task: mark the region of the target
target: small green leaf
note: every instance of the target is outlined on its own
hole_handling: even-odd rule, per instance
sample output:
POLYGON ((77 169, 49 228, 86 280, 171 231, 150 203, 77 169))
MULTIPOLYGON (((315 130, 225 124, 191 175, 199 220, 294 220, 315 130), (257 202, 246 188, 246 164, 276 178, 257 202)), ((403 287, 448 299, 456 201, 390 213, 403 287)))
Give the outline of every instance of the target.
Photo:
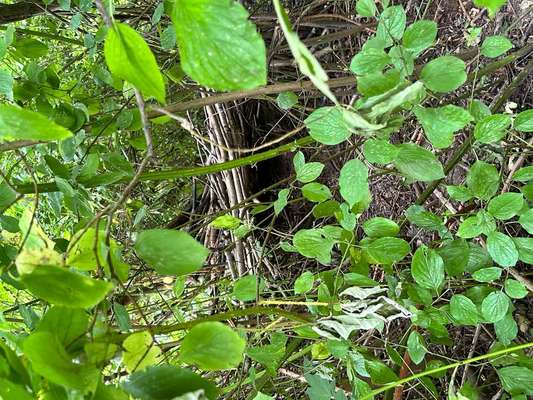
POLYGON ((174 3, 171 19, 176 30, 177 41, 180 52, 180 62, 183 69, 189 76, 201 84, 216 90, 226 91, 251 89, 266 84, 266 51, 264 41, 254 25, 249 19, 248 11, 239 2, 232 0, 213 1, 209 0, 181 0, 174 3))
POLYGON ((385 42, 389 47, 393 44, 395 40, 400 40, 403 36, 406 25, 406 14, 403 6, 397 5, 386 8, 382 13, 381 13, 376 33, 377 38, 385 42))
POLYGON ((476 281, 481 282, 491 282, 499 279, 502 273, 502 269, 497 267, 490 267, 486 268, 483 268, 476 271, 472 274, 472 276, 476 281))
POLYGON ((240 218, 234 216, 229 214, 225 214, 217 217, 210 223, 210 226, 216 229, 227 229, 232 230, 238 228, 241 224, 242 222, 240 218))
POLYGON ((521 168, 513 174, 513 180, 516 181, 523 182, 527 182, 531 180, 533 180, 533 166, 526 166, 528 167, 523 167, 521 168))
POLYGON ((500 140, 507 134, 507 130, 510 126, 512 121, 508 115, 504 114, 495 114, 486 117, 479 121, 476 125, 474 131, 474 135, 477 141, 487 144, 496 142, 500 140))
POLYGON ((132 28, 125 24, 121 23, 114 23, 112 28, 110 28, 104 46, 104 53, 106 62, 112 74, 130 83, 140 90, 142 94, 148 97, 154 97, 161 103, 165 103, 165 84, 155 58, 149 47, 140 34, 132 28))
POLYGON ((306 257, 315 258, 321 263, 328 265, 331 261, 331 253, 334 243, 335 243, 333 239, 329 237, 323 229, 302 229, 295 234, 293 240, 293 244, 300 254, 306 257))
POLYGON ((524 284, 516 280, 512 279, 508 279, 505 281, 504 288, 505 286, 505 291, 509 297, 516 299, 520 299, 526 297, 528 293, 528 291, 524 285, 524 284))
POLYGON ((418 20, 407 28, 403 36, 403 46, 408 50, 417 55, 434 44, 437 34, 437 25, 434 21, 426 20, 418 20))
POLYGON ((188 233, 181 231, 162 229, 154 229, 141 232, 138 236, 135 245, 135 250, 139 256, 159 273, 163 275, 185 275, 194 272, 202 267, 208 255, 208 250, 194 239, 188 233))
POLYGON ((326 186, 322 184, 314 182, 305 184, 301 189, 303 196, 307 199, 313 202, 322 202, 327 200, 331 198, 332 196, 330 189, 326 186))
POLYGON ((431 61, 424 66, 420 74, 421 79, 429 89, 435 92, 447 93, 455 90, 464 84, 467 78, 466 70, 466 66, 464 61, 454 56, 441 56, 431 61))
POLYGON ((529 237, 517 237, 513 239, 513 243, 514 242, 519 254, 519 259, 525 263, 529 264, 533 264, 533 238, 529 237))
POLYGON ((521 215, 518 221, 520 224, 528 233, 533 235, 533 208, 530 208, 530 209, 521 215))
POLYGON ((284 358, 286 347, 287 336, 277 332, 272 335, 271 343, 267 345, 262 346, 250 347, 246 349, 246 355, 266 368, 272 376, 275 376, 278 368, 284 358))
POLYGON ((425 210, 424 207, 417 205, 411 205, 405 212, 406 217, 409 222, 424 229, 432 231, 442 232, 446 232, 446 228, 443 219, 431 212, 425 210))
POLYGON ((475 121, 477 122, 488 116, 492 114, 492 112, 490 108, 482 101, 478 99, 473 99, 468 108, 469 113, 473 116, 475 121))
POLYGON ((13 100, 13 85, 14 81, 12 77, 10 72, 6 71, 7 70, 0 69, 0 95, 4 95, 7 99, 12 100, 13 100))
POLYGON ((487 212, 484 210, 480 210, 477 214, 478 221, 480 229, 483 234, 487 235, 496 230, 496 222, 494 218, 487 212))
POLYGON ((533 109, 529 109, 522 112, 517 115, 514 121, 513 127, 517 130, 523 132, 533 132, 533 109))
POLYGON ((434 249, 429 249, 424 245, 423 245, 417 249, 413 257, 411 264, 411 273, 416 283, 424 288, 437 291, 444 281, 444 262, 438 253, 434 249))
POLYGON ((305 120, 304 122, 312 138, 318 142, 323 144, 332 145, 338 144, 349 138, 352 134, 344 118, 342 110, 338 107, 321 107, 312 112, 305 120))
POLYGON ((508 310, 510 305, 510 301, 508 297, 502 292, 498 291, 494 291, 487 296, 482 302, 481 307, 481 311, 484 319, 488 322, 494 323, 499 321, 504 318, 508 310))
POLYGON ((462 202, 465 202, 469 200, 473 197, 469 190, 465 186, 459 185, 447 185, 446 187, 448 194, 449 195, 451 199, 462 202))
POLYGON ((453 295, 450 301, 450 312, 452 316, 458 324, 465 325, 477 325, 480 321, 480 316, 477 308, 475 304, 467 297, 463 295, 453 295))
POLYGON ((288 203, 288 197, 290 193, 290 189, 282 189, 279 193, 278 191, 278 196, 277 200, 273 203, 274 207, 274 211, 276 215, 279 215, 288 203))
POLYGON ((463 272, 465 272, 468 262, 470 254, 470 249, 466 240, 460 239, 448 241, 441 247, 437 250, 444 262, 445 269, 448 274, 452 276, 461 276, 463 272))
POLYGON ((296 179, 302 183, 308 183, 313 181, 319 177, 322 172, 324 168, 324 164, 317 162, 309 162, 311 163, 306 163, 302 166, 296 169, 296 179))
POLYGON ((367 161, 372 163, 383 164, 389 164, 395 160, 399 152, 399 148, 390 143, 386 140, 380 139, 368 139, 365 143, 363 148, 363 152, 367 161))
POLYGON ((478 7, 482 7, 487 8, 489 12, 489 16, 492 18, 498 11, 501 7, 507 3, 507 0, 473 0, 474 4, 478 7))
POLYGON ((43 141, 62 140, 71 137, 72 133, 68 130, 50 120, 43 115, 39 113, 8 104, 0 104, 0 140, 4 141, 23 140, 43 141))
POLYGON ((311 271, 306 271, 300 275, 296 280, 294 284, 294 290, 295 294, 304 294, 312 290, 314 283, 314 275, 311 271))
POLYGON ((494 261, 499 265, 503 267, 507 267, 514 266, 518 261, 519 255, 513 240, 508 236, 499 232, 491 232, 487 237, 487 250, 494 261))
POLYGON ((165 50, 169 50, 173 49, 176 45, 176 32, 174 26, 171 24, 165 28, 161 33, 160 39, 161 45, 161 47, 165 50))
POLYGON ((248 301, 252 301, 256 300, 257 296, 257 289, 259 289, 259 294, 264 291, 265 285, 264 280, 259 279, 254 275, 247 275, 240 278, 235 282, 233 290, 233 295, 236 299, 244 302, 248 301))
POLYGON ((352 58, 350 65, 350 70, 354 73, 359 75, 363 75, 375 72, 379 72, 383 70, 383 68, 391 62, 390 57, 382 50, 373 48, 369 48, 364 50, 360 52, 352 58))
POLYGON ((393 221, 387 218, 381 217, 374 217, 367 220, 363 223, 363 230, 367 236, 379 238, 390 236, 390 237, 395 236, 399 233, 400 229, 399 225, 393 221))
POLYGON ((399 171, 408 178, 418 181, 428 182, 442 178, 444 174, 442 166, 438 159, 430 151, 412 143, 405 143, 398 146, 399 152, 394 162, 394 164, 399 171))
POLYGON ((516 322, 513 317, 511 312, 508 312, 504 318, 494 324, 494 329, 499 342, 505 345, 509 345, 517 336, 518 332, 518 326, 516 322))
POLYGON ((503 54, 512 48, 513 48, 513 45, 509 39, 500 35, 495 36, 490 36, 486 38, 483 42, 481 46, 481 54, 486 57, 493 58, 497 57, 503 54))
POLYGON ((246 344, 245 340, 229 327, 219 322, 202 322, 191 329, 182 341, 180 349, 180 360, 185 363, 195 365, 201 369, 207 371, 225 370, 237 367, 241 363, 246 344))
POLYGON ((524 203, 523 197, 522 193, 504 193, 493 198, 489 201, 487 209, 490 214, 495 218, 502 220, 507 220, 517 215, 522 208, 524 203))
POLYGON ((412 360, 416 365, 420 364, 423 360, 427 352, 426 345, 423 337, 416 331, 412 331, 409 336, 407 342, 407 347, 409 355, 412 360))
POLYGON ((415 106, 414 112, 418 120, 421 124, 428 139, 435 148, 444 148, 448 147, 453 143, 454 133, 462 129, 473 120, 469 112, 460 107, 452 105, 447 105, 439 108, 425 108, 421 106, 415 106))
POLYGON ((469 217, 461 223, 457 232, 457 236, 466 239, 474 238, 482 234, 482 228, 479 221, 477 214, 476 216, 469 217))
POLYGON ((467 174, 467 186, 472 194, 477 198, 487 201, 495 195, 499 187, 500 177, 498 171, 495 166, 482 161, 476 161, 471 167, 467 174))
POLYGON ((345 163, 340 172, 339 183, 341 197, 348 203, 350 208, 367 197, 369 191, 368 178, 368 169, 363 162, 357 159, 353 159, 345 163))
POLYGON ((288 91, 284 91, 286 92, 282 92, 277 96, 276 100, 277 104, 280 108, 284 110, 288 110, 290 109, 298 103, 298 97, 294 92, 288 91))
POLYGON ((374 261, 379 264, 391 264, 402 260, 410 251, 410 246, 405 240, 392 237, 384 237, 374 240, 363 247, 363 248, 374 261))
POLYGON ((356 6, 356 10, 357 14, 358 15, 362 17, 374 17, 377 12, 377 8, 374 0, 357 0, 356 6))
POLYGON ((372 96, 377 96, 385 93, 395 88, 400 82, 400 73, 396 68, 388 70, 384 73, 380 71, 368 73, 357 78, 357 89, 363 96, 372 98, 372 96))
POLYGON ((146 330, 141 332, 137 332, 130 335, 123 341, 122 345, 124 349, 123 356, 123 363, 129 373, 142 370, 152 365, 156 364, 161 353, 161 349, 156 344, 150 333, 146 330))

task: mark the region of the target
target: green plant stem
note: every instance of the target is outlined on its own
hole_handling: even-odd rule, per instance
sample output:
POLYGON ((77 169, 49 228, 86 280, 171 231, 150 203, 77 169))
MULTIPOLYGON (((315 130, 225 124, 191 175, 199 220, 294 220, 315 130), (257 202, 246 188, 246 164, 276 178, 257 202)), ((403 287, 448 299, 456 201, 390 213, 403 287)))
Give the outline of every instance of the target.
MULTIPOLYGON (((503 106, 506 101, 533 70, 533 59, 531 59, 526 66, 514 79, 495 101, 491 108, 491 112, 496 112, 503 106)), ((445 177, 449 174, 462 159, 465 154, 469 151, 475 141, 474 133, 472 130, 467 136, 465 140, 453 154, 449 160, 443 168, 445 177)), ((443 182, 445 178, 441 178, 441 179, 431 182, 414 203, 421 206, 429 197, 439 185, 443 182)), ((517 51, 514 55, 506 57, 508 59, 512 56, 512 62, 533 49, 533 45, 529 45, 520 50, 524 50, 527 48, 527 51, 517 51)))
MULTIPOLYGON (((273 307, 253 306, 248 308, 238 309, 199 318, 186 322, 163 326, 159 326, 151 328, 151 332, 154 334, 164 334, 178 331, 191 329, 194 326, 203 322, 214 321, 224 321, 239 317, 254 315, 276 315, 295 321, 302 323, 310 323, 313 321, 306 315, 292 312, 279 308, 273 307)), ((142 327, 143 330, 146 327, 142 327)))
MULTIPOLYGON (((198 176, 217 173, 223 171, 253 164, 276 157, 282 154, 293 151, 298 148, 313 143, 314 139, 310 136, 306 136, 290 143, 282 145, 272 149, 245 157, 221 163, 198 167, 182 168, 148 172, 142 174, 139 181, 154 181, 171 180, 179 178, 198 176)), ((54 192, 59 190, 55 182, 49 182, 36 185, 39 193, 54 192)), ((26 194, 34 193, 34 184, 22 184, 16 186, 17 193, 26 194)), ((90 181, 83 186, 89 188, 103 185, 100 183, 91 183, 90 181)), ((112 183, 115 184, 125 183, 131 180, 129 176, 112 183)))
POLYGON ((487 359, 493 358, 510 353, 533 347, 533 342, 522 344, 479 356, 446 365, 433 369, 424 371, 390 383, 380 388, 374 390, 359 399, 362 400, 370 399, 374 396, 419 378, 462 366, 487 359))

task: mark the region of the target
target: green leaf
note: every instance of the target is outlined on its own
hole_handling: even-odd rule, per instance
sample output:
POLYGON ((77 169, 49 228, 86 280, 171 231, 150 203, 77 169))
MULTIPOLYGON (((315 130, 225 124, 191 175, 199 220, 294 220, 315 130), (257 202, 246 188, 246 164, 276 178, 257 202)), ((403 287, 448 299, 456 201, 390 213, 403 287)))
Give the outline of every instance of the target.
POLYGON ((322 172, 324 168, 324 164, 317 162, 310 162, 296 168, 296 179, 302 183, 308 183, 313 181, 319 177, 322 172))
POLYGON ((134 398, 145 400, 165 400, 178 398, 183 395, 201 390, 209 400, 214 400, 218 398, 218 390, 215 385, 188 369, 180 368, 173 365, 165 364, 153 366, 143 371, 137 372, 128 376, 126 381, 122 383, 123 388, 134 398))
POLYGON ((368 169, 363 162, 357 159, 353 159, 345 163, 340 172, 339 183, 341 197, 348 203, 350 209, 357 203, 365 199, 368 195, 369 190, 368 179, 368 169))
POLYGON ((411 205, 405 212, 406 217, 409 222, 415 225, 427 230, 441 232, 445 232, 446 228, 442 219, 438 216, 430 212, 425 210, 424 207, 417 205, 411 205))
POLYGON ((294 287, 294 293, 297 294, 304 294, 312 290, 314 283, 314 275, 313 273, 309 271, 305 271, 295 280, 294 287))
POLYGON ((374 261, 378 264, 391 264, 402 260, 410 251, 410 246, 405 240, 391 237, 382 237, 384 238, 379 238, 365 245, 363 248, 374 261))
POLYGON ((499 232, 491 232, 487 237, 487 250, 494 261, 499 265, 503 267, 507 267, 514 266, 518 261, 518 251, 511 237, 499 232))
POLYGON ((12 77, 10 72, 6 71, 7 70, 0 69, 0 95, 4 95, 7 99, 12 100, 13 100, 13 85, 14 81, 12 77))
POLYGON ((482 234, 482 228, 477 215, 475 216, 469 217, 461 223, 457 232, 457 236, 466 239, 474 238, 482 234))
POLYGON ((484 318, 487 322, 494 323, 499 321, 504 318, 508 310, 510 305, 510 301, 508 297, 502 292, 498 291, 494 291, 487 296, 482 302, 481 307, 481 311, 484 318))
POLYGON ((384 73, 380 71, 368 73, 357 78, 357 89, 363 96, 368 97, 377 96, 385 93, 395 88, 400 82, 400 73, 396 68, 388 70, 384 73))
POLYGON ((24 386, 16 384, 4 378, 0 378, 0 396, 2 399, 25 400, 31 400, 35 398, 29 394, 25 389, 24 386))
POLYGON ((452 276, 460 276, 466 269, 468 262, 470 253, 470 249, 467 242, 462 239, 456 239, 445 243, 442 247, 437 250, 438 254, 440 255, 444 262, 446 273, 452 276))
POLYGON ((469 112, 460 107, 453 105, 447 105, 439 108, 425 108, 421 106, 415 106, 414 112, 418 120, 423 127, 427 137, 434 147, 439 148, 447 148, 453 143, 454 137, 454 133, 462 129, 473 120, 469 112))
POLYGON ((277 104, 280 108, 284 110, 288 110, 290 109, 298 103, 298 97, 294 92, 288 91, 284 91, 286 92, 282 92, 277 96, 276 100, 277 104))
POLYGON ((475 304, 467 297, 463 295, 453 295, 450 301, 450 312, 452 316, 457 323, 461 325, 477 325, 480 321, 480 316, 477 308, 475 304))
POLYGON ((509 115, 503 114, 494 114, 484 118, 476 124, 474 131, 474 135, 477 141, 487 144, 496 142, 500 140, 507 134, 507 130, 510 126, 512 121, 509 115))
POLYGON ((17 193, 8 185, 4 182, 3 182, 1 183, 0 184, 0 209, 2 209, 12 204, 17 198, 17 193))
POLYGON ((473 0, 474 4, 478 7, 482 7, 487 8, 489 12, 489 16, 492 18, 498 11, 501 7, 507 3, 507 0, 473 0))
POLYGON ((0 104, 0 140, 4 141, 23 140, 43 141, 62 140, 71 137, 72 133, 63 127, 55 123, 39 113, 8 104, 0 104))
POLYGON ((241 362, 243 358, 243 353, 247 342, 229 327, 219 322, 202 322, 191 329, 182 341, 180 349, 180 360, 186 363, 195 365, 201 369, 207 371, 225 370, 237 367, 241 362))
POLYGON ((395 236, 399 233, 400 229, 399 225, 393 221, 387 218, 381 217, 374 217, 365 221, 362 226, 363 230, 367 236, 379 238, 380 237, 395 236))
POLYGON ((459 185, 447 185, 446 187, 448 194, 449 195, 451 199, 462 202, 465 202, 469 200, 473 197, 469 190, 465 186, 459 185))
POLYGON ((403 36, 406 25, 406 14, 403 6, 398 5, 396 6, 392 6, 387 8, 381 13, 376 33, 376 37, 384 42, 389 46, 393 44, 395 40, 400 40, 403 36))
POLYGON ((533 132, 533 109, 529 109, 522 112, 517 115, 514 121, 513 125, 514 129, 515 129, 522 132, 533 132))
MULTIPOLYGON (((312 53, 309 51, 301 41, 296 33, 292 29, 289 19, 279 0, 274 0, 274 5, 278 19, 290 49, 296 61, 301 72, 310 79, 313 84, 327 97, 334 103, 338 104, 337 100, 327 84, 328 76, 312 53)), ((191 0, 189 1, 196 2, 196 0, 191 0)), ((238 60, 235 62, 243 62, 238 60)))
POLYGON ((505 345, 509 345, 517 336, 518 332, 518 326, 511 313, 509 311, 505 317, 494 324, 495 332, 499 342, 505 345))
POLYGON ((417 55, 434 44, 437 34, 437 25, 434 21, 426 20, 418 20, 407 28, 403 36, 403 46, 408 50, 417 55))
POLYGON ((487 212, 484 210, 480 210, 477 214, 478 221, 480 229, 483 234, 487 235, 496 230, 496 222, 494 218, 487 212))
POLYGON ((524 203, 523 197, 522 193, 503 193, 493 198, 489 201, 487 209, 490 214, 495 218, 502 220, 507 220, 517 215, 522 208, 524 203))
POLYGON ((165 50, 170 50, 174 48, 175 47, 177 38, 176 37, 176 32, 174 26, 171 24, 165 28, 161 33, 160 39, 161 45, 161 47, 165 50))
MULTIPOLYGON (((52 304, 75 308, 90 308, 101 302, 113 287, 111 283, 100 280, 96 280, 68 269, 52 265, 38 265, 29 273, 21 273, 21 281, 32 294, 52 304)), ((19 273, 24 272, 19 269, 19 273)))
POLYGON ((476 198, 487 201, 495 195, 499 187, 500 177, 498 171, 495 166, 482 161, 476 161, 471 167, 467 174, 466 182, 470 191, 476 198))
POLYGON ((412 143, 405 143, 398 146, 399 152, 394 162, 395 167, 404 175, 409 178, 414 180, 427 182, 439 179, 445 176, 441 164, 435 156, 430 151, 412 143))
POLYGON ((111 73, 116 76, 134 85, 141 93, 147 97, 154 97, 161 103, 165 103, 165 84, 155 58, 149 47, 140 34, 132 28, 125 24, 115 22, 109 30, 104 46, 104 53, 106 62, 111 73))
POLYGON ((426 344, 423 337, 416 331, 412 331, 409 336, 407 342, 407 348, 409 355, 412 360, 416 365, 420 364, 423 360, 427 352, 426 344))
POLYGON ((482 44, 480 53, 485 57, 494 58, 499 56, 503 54, 512 48, 513 48, 513 45, 509 39, 505 37, 500 35, 490 36, 485 39, 482 44))
POLYGON ((508 296, 515 299, 519 299, 523 298, 527 296, 528 292, 524 284, 516 280, 512 279, 507 279, 504 284, 505 290, 508 296))
POLYGON ((48 52, 48 46, 42 42, 38 40, 32 38, 26 37, 27 38, 17 39, 14 44, 15 50, 15 54, 18 56, 33 59, 39 58, 45 56, 48 52))
POLYGON ((84 336, 87 331, 87 329, 89 322, 89 316, 84 309, 71 308, 58 306, 52 306, 46 313, 36 329, 36 332, 48 332, 54 334, 63 346, 71 345, 75 340, 84 336))
POLYGON ((274 211, 276 215, 279 215, 288 203, 288 197, 290 193, 290 189, 282 189, 282 190, 278 192, 278 196, 277 200, 273 203, 274 207, 274 211))
POLYGON ((483 268, 476 271, 472 274, 472 276, 476 281, 481 282, 491 282, 499 279, 502 273, 502 269, 497 267, 490 267, 486 268, 483 268))
POLYGON ((156 364, 161 354, 161 349, 156 344, 150 333, 146 330, 141 332, 137 332, 130 335, 123 341, 122 346, 124 350, 122 358, 123 363, 129 373, 142 370, 152 365, 156 364))
POLYGON ((302 229, 295 234, 293 240, 293 244, 300 254, 306 257, 315 258, 321 263, 328 265, 331 261, 331 252, 335 241, 330 237, 329 237, 323 229, 302 229))
POLYGON ((531 180, 533 180, 533 166, 526 166, 528 167, 523 167, 516 171, 513 175, 513 180, 516 181, 523 182, 527 182, 531 180))
POLYGON ((51 382, 71 388, 79 390, 83 392, 87 392, 95 389, 98 382, 100 372, 96 368, 84 365, 73 361, 72 358, 66 351, 55 335, 49 332, 36 332, 27 337, 23 344, 24 353, 31 362, 34 371, 41 375, 51 382))
POLYGON ((368 139, 365 143, 363 148, 363 152, 365 157, 368 161, 372 163, 383 164, 389 164, 395 160, 399 152, 399 148, 390 143, 386 140, 380 139, 368 139))
POLYGON ((226 215, 219 216, 213 220, 210 224, 210 226, 216 229, 227 229, 232 230, 238 228, 241 224, 242 222, 240 218, 233 216, 229 214, 224 214, 226 215))
POLYGON ((519 254, 519 259, 525 263, 529 264, 533 264, 533 238, 527 237, 517 237, 513 239, 513 243, 514 242, 519 254))
POLYGON ((341 107, 321 107, 312 112, 305 120, 304 122, 312 138, 318 142, 323 144, 332 145, 338 144, 349 138, 352 134, 347 124, 344 119, 343 113, 341 107))
POLYGON ((424 98, 426 94, 423 83, 419 81, 417 81, 399 92, 395 93, 384 101, 379 102, 371 108, 371 112, 367 115, 371 119, 376 118, 382 115, 393 111, 398 108, 414 102, 418 103, 424 98))
POLYGON ((327 200, 331 198, 332 196, 330 189, 326 186, 322 184, 314 182, 305 184, 301 189, 303 196, 307 199, 313 202, 322 202, 327 200))
POLYGON ((254 275, 248 275, 238 279, 234 285, 233 291, 233 295, 236 299, 244 302, 249 301, 255 301, 258 294, 256 289, 259 289, 259 294, 265 289, 265 283, 261 278, 258 283, 258 278, 254 275))
POLYGON ((141 232, 138 236, 135 245, 135 250, 139 256, 159 273, 163 275, 185 275, 196 271, 202 267, 208 255, 208 250, 194 239, 187 232, 163 229, 154 229, 141 232))
POLYGON ((423 245, 417 249, 413 257, 411 264, 411 273, 416 283, 424 288, 437 291, 444 281, 444 264, 443 260, 435 250, 427 248, 427 246, 423 245))
POLYGON ((358 15, 362 17, 373 17, 375 16, 377 12, 377 8, 374 0, 357 0, 356 6, 356 10, 357 14, 358 15))
POLYGON ((354 73, 358 75, 363 75, 375 72, 379 72, 383 70, 385 66, 389 64, 391 61, 390 57, 382 50, 373 48, 369 48, 360 52, 352 58, 350 65, 350 70, 354 73))
POLYGON ((455 90, 465 83, 467 78, 466 70, 466 66, 464 61, 454 56, 441 56, 431 61, 424 66, 420 74, 421 79, 429 89, 435 92, 447 93, 455 90))
POLYGON ((399 379, 395 372, 392 369, 382 362, 377 360, 369 360, 365 359, 365 367, 367 371, 370 375, 372 384, 381 385, 389 383, 395 381, 399 379))
POLYGON ((528 233, 533 235, 533 208, 530 208, 530 209, 521 215, 518 221, 520 224, 528 233))
POLYGON ((285 349, 287 338, 284 334, 278 333, 274 333, 272 336, 271 343, 267 345, 247 348, 246 353, 250 358, 264 366, 271 375, 275 377, 278 368, 285 355, 285 349))
POLYGON ((391 58, 391 62, 400 73, 402 77, 410 76, 414 71, 414 62, 415 58, 414 54, 409 51, 402 46, 393 46, 389 51, 389 55, 391 58))
POLYGON ((491 109, 482 101, 477 99, 473 99, 468 108, 469 113, 473 116, 475 121, 477 122, 481 120, 487 116, 491 115, 492 113, 491 109))
POLYGON ((183 70, 192 78, 201 84, 216 90, 226 91, 251 89, 266 84, 266 51, 264 41, 254 25, 249 19, 249 15, 245 8, 239 2, 232 0, 213 1, 209 0, 182 0, 175 2, 171 16, 176 32, 180 55, 180 60, 183 70))

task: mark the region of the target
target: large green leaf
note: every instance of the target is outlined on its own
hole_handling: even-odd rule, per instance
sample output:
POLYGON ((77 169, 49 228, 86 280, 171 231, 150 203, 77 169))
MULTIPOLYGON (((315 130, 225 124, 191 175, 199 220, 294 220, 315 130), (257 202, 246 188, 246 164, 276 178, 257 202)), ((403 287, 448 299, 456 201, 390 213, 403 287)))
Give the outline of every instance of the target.
POLYGON ((417 331, 412 331, 409 336, 407 341, 408 351, 409 355, 414 363, 418 365, 422 362, 427 352, 426 345, 423 337, 417 331))
POLYGON ((428 88, 429 89, 435 92, 451 92, 463 85, 467 78, 465 62, 454 56, 442 56, 431 61, 424 66, 421 72, 421 78, 428 88))
POLYGON ((136 372, 129 376, 122 386, 126 391, 134 397, 143 400, 165 400, 177 398, 185 394, 202 390, 208 400, 215 400, 218 396, 218 390, 215 385, 188 369, 180 368, 173 365, 165 364, 153 366, 143 371, 136 372))
POLYGON ((420 181, 432 181, 444 177, 443 169, 441 164, 435 156, 430 151, 412 143, 405 143, 398 146, 399 150, 397 157, 393 162, 396 168, 407 177, 413 180, 420 181))
POLYGON ((154 97, 161 103, 165 103, 165 84, 155 58, 149 47, 140 34, 132 28, 125 24, 121 23, 114 23, 109 30, 108 35, 105 41, 104 52, 106 62, 112 74, 130 83, 140 90, 142 94, 148 97, 154 97))
POLYGON ((437 250, 444 262, 445 269, 448 274, 454 276, 460 276, 466 269, 470 253, 470 249, 466 240, 460 239, 445 242, 443 246, 437 250))
POLYGON ((450 301, 450 312, 455 321, 459 324, 464 325, 477 325, 481 320, 479 312, 475 304, 467 297, 463 295, 453 295, 450 301))
POLYGON ((460 107, 453 105, 448 105, 438 108, 425 108, 421 106, 414 107, 414 112, 418 120, 421 124, 428 139, 436 148, 444 148, 448 147, 453 143, 454 133, 462 129, 473 119, 469 112, 460 107))
POLYGON ((489 203, 487 209, 490 214, 495 218, 502 220, 507 220, 517 215, 522 208, 524 204, 524 202, 522 193, 504 193, 491 199, 489 203))
POLYGON ((372 163, 387 164, 393 162, 397 155, 399 151, 397 147, 390 143, 386 140, 382 139, 370 139, 365 142, 363 148, 363 152, 367 160, 372 163))
POLYGON ((416 250, 411 263, 411 273, 417 284, 424 288, 433 290, 437 291, 444 281, 444 264, 443 260, 435 250, 427 248, 424 244, 416 250))
POLYGON ((437 34, 437 25, 434 21, 426 20, 420 20, 415 22, 406 29, 403 38, 403 46, 408 50, 417 55, 434 44, 437 34))
POLYGON ((520 216, 519 221, 518 221, 520 224, 528 233, 533 235, 533 208, 530 208, 530 209, 521 215, 520 216))
POLYGON ((187 233, 182 231, 163 229, 153 229, 141 232, 138 236, 135 244, 135 248, 138 255, 159 273, 163 275, 185 275, 194 272, 202 267, 208 255, 208 250, 187 233))
POLYGON ((505 267, 513 266, 518 262, 519 254, 517 249, 511 237, 499 232, 494 231, 487 235, 487 250, 494 261, 499 265, 505 267))
POLYGON ((533 109, 529 109, 519 113, 516 117, 513 125, 515 129, 524 132, 533 132, 533 109))
POLYGON ((353 159, 345 163, 340 172, 339 183, 340 189, 340 193, 343 198, 348 204, 350 208, 355 204, 365 199, 368 195, 369 190, 368 179, 368 169, 363 162, 357 159, 353 159))
POLYGON ((77 339, 81 338, 86 333, 89 321, 89 314, 83 309, 54 306, 48 310, 39 324, 36 331, 41 332, 46 331, 54 334, 65 347, 71 344, 77 339))
POLYGON ((100 373, 96 368, 84 365, 73 361, 72 358, 66 351, 55 335, 49 332, 36 332, 27 337, 23 344, 24 353, 30 361, 35 372, 54 383, 85 392, 95 389, 97 384, 100 373))
POLYGON ((293 244, 300 254, 306 257, 315 258, 322 264, 329 264, 331 261, 331 252, 335 241, 330 237, 329 237, 323 229, 302 229, 295 234, 293 240, 293 244))
POLYGON ((370 48, 364 50, 360 52, 352 58, 350 65, 350 70, 356 74, 361 75, 382 71, 385 66, 389 64, 391 60, 387 53, 382 50, 374 48, 370 48))
POLYGON ((508 129, 511 124, 511 119, 508 115, 504 114, 493 114, 485 117, 476 124, 474 131, 474 135, 477 141, 484 143, 493 143, 498 141, 502 139, 506 134, 508 129))
POLYGON ((180 360, 186 363, 197 365, 201 370, 212 371, 230 369, 236 367, 242 362, 246 341, 228 326, 218 322, 203 322, 193 327, 188 333, 183 340, 180 349, 180 360))
POLYGON ((400 40, 403 36, 406 25, 406 13, 402 5, 397 5, 386 8, 380 16, 376 34, 377 38, 383 41, 389 46, 393 44, 395 40, 400 40))
POLYGON ((347 123, 345 122, 342 110, 340 107, 321 107, 312 112, 304 121, 311 137, 320 143, 331 145, 339 144, 349 138, 352 134, 347 123))
POLYGON ((364 246, 363 248, 371 258, 375 262, 379 264, 391 264, 402 260, 410 251, 410 246, 405 240, 392 237, 383 237, 372 241, 364 246))
POLYGON ((481 311, 483 316, 486 321, 494 323, 499 321, 504 318, 511 304, 510 300, 507 295, 500 291, 494 291, 487 296, 482 302, 481 307, 481 311))
POLYGON ((503 387, 508 393, 518 394, 522 393, 528 395, 533 395, 533 370, 525 367, 515 365, 502 368, 497 370, 499 376, 503 387))
POLYGON ((533 238, 529 237, 517 237, 513 239, 513 243, 514 242, 519 254, 519 259, 525 263, 529 264, 533 264, 533 238))
POLYGON ((513 45, 509 39, 505 37, 500 35, 486 37, 481 46, 481 54, 487 57, 494 58, 499 56, 511 49, 513 45))
POLYGON ((369 219, 364 222, 362 227, 365 234, 369 236, 378 238, 380 237, 395 236, 399 233, 400 229, 399 225, 397 223, 390 219, 382 217, 374 217, 369 219))
POLYGON ((499 186, 500 178, 498 171, 495 166, 482 161, 476 161, 471 167, 468 172, 466 182, 471 193, 476 197, 482 200, 489 200, 497 191, 499 186))
POLYGON ((182 68, 188 75, 201 84, 214 89, 225 91, 250 89, 266 84, 266 53, 264 41, 249 18, 248 12, 239 2, 232 0, 179 0, 174 3, 172 14, 172 19, 176 32, 180 53, 180 60, 182 68))
POLYGON ((17 260, 17 266, 21 275, 21 281, 32 294, 55 305, 76 308, 89 308, 94 306, 103 300, 108 293, 113 289, 113 285, 109 282, 93 279, 69 269, 53 265, 38 265, 30 271, 22 271, 17 260))
POLYGON ((70 131, 50 120, 43 115, 39 113, 8 104, 0 104, 0 141, 26 140, 41 141, 61 140, 73 136, 70 131))
POLYGON ((494 323, 494 329, 497 336, 499 342, 505 345, 509 345, 517 336, 518 332, 518 326, 516 322, 513 317, 511 312, 508 312, 504 318, 494 323))

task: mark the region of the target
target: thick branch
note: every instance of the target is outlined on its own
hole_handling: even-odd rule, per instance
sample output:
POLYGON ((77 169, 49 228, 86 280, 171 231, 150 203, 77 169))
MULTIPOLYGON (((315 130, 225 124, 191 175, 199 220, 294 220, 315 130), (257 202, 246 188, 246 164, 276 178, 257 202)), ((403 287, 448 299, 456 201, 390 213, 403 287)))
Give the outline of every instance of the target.
POLYGON ((47 9, 52 11, 58 9, 58 4, 54 3, 47 5, 42 1, 37 0, 35 1, 23 1, 12 4, 0 4, 0 25, 23 20, 31 18, 45 13, 47 9))

